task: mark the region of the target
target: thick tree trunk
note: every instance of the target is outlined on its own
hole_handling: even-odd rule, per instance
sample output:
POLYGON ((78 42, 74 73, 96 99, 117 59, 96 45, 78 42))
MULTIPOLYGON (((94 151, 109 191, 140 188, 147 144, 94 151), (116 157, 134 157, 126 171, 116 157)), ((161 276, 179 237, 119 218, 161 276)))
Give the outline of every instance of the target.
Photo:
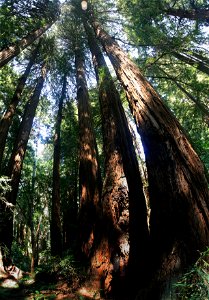
POLYGON ((18 40, 15 44, 8 47, 0 51, 0 68, 2 67, 15 57, 26 48, 30 45, 36 40, 51 27, 54 22, 51 23, 46 25, 41 28, 38 29, 29 34, 25 37, 19 41, 18 40))
MULTIPOLYGON (((41 75, 37 83, 36 87, 32 96, 29 102, 27 103, 22 121, 19 130, 18 134, 13 150, 10 160, 8 171, 8 175, 11 180, 11 191, 7 193, 6 199, 7 203, 11 206, 16 204, 16 201, 21 174, 22 167, 27 145, 33 121, 41 92, 46 74, 46 64, 42 68, 41 75)), ((7 207, 7 216, 5 211, 4 225, 3 228, 0 228, 1 232, 0 236, 1 238, 0 242, 5 244, 10 250, 11 248, 13 237, 13 213, 11 209, 7 207)))
POLYGON ((59 103, 56 125, 55 129, 54 144, 53 170, 52 198, 51 219, 51 255, 56 256, 62 256, 62 231, 61 218, 60 205, 61 207, 60 198, 60 158, 61 144, 60 135, 62 118, 63 102, 65 98, 66 94, 66 90, 67 80, 66 75, 64 75, 63 82, 61 97, 59 103))
POLYGON ((0 146, 0 165, 1 165, 7 137, 10 126, 12 122, 13 117, 16 111, 16 108, 19 103, 27 79, 31 69, 35 61, 40 46, 40 42, 34 50, 31 55, 31 57, 29 61, 25 71, 23 75, 19 78, 16 90, 15 91, 13 97, 7 110, 3 116, 0 122, 0 137, 1 141, 0 146))
POLYGON ((192 66, 202 72, 208 75, 209 75, 209 65, 203 61, 200 60, 190 55, 183 53, 177 52, 173 51, 175 52, 170 53, 178 59, 192 66))
MULTIPOLYGON (((148 252, 148 232, 146 207, 142 184, 137 159, 127 121, 118 91, 116 90, 115 85, 93 32, 89 25, 84 21, 86 31, 94 65, 99 88, 100 104, 102 116, 104 136, 104 145, 106 165, 106 177, 113 178, 114 170, 118 170, 118 163, 122 173, 115 184, 122 187, 121 192, 119 187, 117 198, 114 194, 107 193, 108 188, 104 185, 103 203, 112 198, 115 199, 112 206, 116 209, 112 211, 112 215, 117 215, 113 223, 113 227, 117 227, 121 230, 116 235, 116 239, 109 241, 112 250, 111 257, 111 261, 115 260, 117 256, 120 261, 120 268, 115 270, 115 276, 114 281, 118 283, 117 290, 121 292, 121 297, 124 293, 124 289, 119 287, 121 279, 128 278, 133 285, 129 291, 130 297, 130 290, 133 292, 134 283, 133 280, 137 271, 139 277, 142 273, 140 273, 143 269, 143 278, 141 276, 141 284, 145 276, 144 269, 146 262, 146 255, 148 252), (124 172, 128 183, 128 195, 124 195, 124 191, 127 192, 123 184, 123 174, 124 172), (112 165, 111 156, 117 153, 118 159, 112 165), (128 266, 130 270, 127 272, 128 266)), ((107 272, 107 277, 111 276, 107 272)), ((108 266, 107 271, 111 268, 108 266)), ((122 285, 124 288, 124 281, 122 285)))
POLYGON ((207 9, 193 9, 189 10, 181 9, 170 8, 165 11, 168 15, 170 15, 181 18, 182 19, 184 18, 192 20, 203 21, 209 22, 209 10, 207 9))
POLYGON ((151 247, 153 254, 150 260, 152 265, 151 267, 157 276, 149 293, 153 292, 153 299, 158 299, 158 292, 159 283, 167 280, 176 272, 193 263, 198 256, 198 251, 204 251, 209 244, 209 219, 208 202, 209 196, 207 182, 204 173, 204 168, 199 158, 191 146, 177 121, 163 103, 153 88, 143 76, 137 67, 128 57, 115 41, 104 31, 98 23, 93 21, 93 25, 96 35, 103 45, 126 92, 129 103, 136 122, 138 131, 141 136, 146 157, 146 161, 148 173, 150 202, 151 210, 150 221, 151 247))
POLYGON ((89 98, 85 76, 83 56, 82 52, 78 47, 75 51, 75 56, 77 91, 78 110, 79 122, 79 133, 80 155, 79 159, 80 163, 79 170, 80 202, 79 213, 79 241, 85 260, 88 260, 91 254, 95 235, 94 228, 100 213, 101 203, 101 177, 97 157, 97 149, 95 137, 92 125, 92 119, 90 109, 89 98))

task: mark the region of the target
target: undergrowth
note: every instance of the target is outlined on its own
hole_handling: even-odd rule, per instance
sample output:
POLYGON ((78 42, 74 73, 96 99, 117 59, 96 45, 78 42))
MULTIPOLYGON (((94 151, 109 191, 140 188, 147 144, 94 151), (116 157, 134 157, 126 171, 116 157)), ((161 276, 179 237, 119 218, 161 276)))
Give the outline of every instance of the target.
POLYGON ((36 270, 36 280, 46 282, 56 282, 62 280, 66 282, 72 286, 75 286, 76 289, 85 278, 85 274, 82 270, 81 265, 75 260, 73 255, 68 255, 63 258, 56 257, 52 257, 44 264, 39 266, 36 270))
POLYGON ((196 263, 194 265, 188 272, 184 274, 180 280, 175 284, 175 292, 177 299, 188 300, 186 299, 193 300, 208 300, 209 298, 209 249, 206 250, 208 251, 203 252, 200 256, 196 263))

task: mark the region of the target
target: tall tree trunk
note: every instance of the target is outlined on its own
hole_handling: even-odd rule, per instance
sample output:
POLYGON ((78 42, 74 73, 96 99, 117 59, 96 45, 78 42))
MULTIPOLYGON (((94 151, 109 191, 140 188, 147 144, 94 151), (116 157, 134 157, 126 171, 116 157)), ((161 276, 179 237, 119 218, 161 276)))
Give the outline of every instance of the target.
POLYGON ((208 75, 209 75, 209 65, 203 61, 201 61, 198 59, 187 54, 173 51, 174 52, 170 53, 178 59, 192 66, 202 72, 208 75))
POLYGON ((184 53, 187 53, 199 61, 200 61, 208 65, 209 63, 209 58, 207 57, 202 53, 201 52, 201 51, 196 52, 194 51, 191 52, 191 49, 187 50, 189 49, 183 49, 184 53))
POLYGON ((97 149, 95 137, 92 125, 92 119, 90 109, 89 98, 85 76, 85 71, 84 66, 83 55, 80 49, 76 47, 75 54, 76 75, 77 89, 78 112, 79 120, 79 141, 80 151, 79 164, 80 162, 79 171, 80 201, 79 214, 79 241, 85 260, 88 260, 91 255, 95 232, 94 231, 95 224, 100 213, 101 199, 101 177, 97 157, 97 149))
POLYGON ((27 145, 31 129, 37 106, 39 102, 40 94, 43 86, 46 73, 46 64, 44 64, 41 71, 41 75, 37 82, 36 87, 32 96, 30 100, 26 105, 23 117, 15 143, 10 160, 8 168, 8 175, 11 180, 11 190, 6 197, 6 201, 9 206, 9 208, 5 206, 5 220, 3 228, 0 228, 1 232, 0 233, 0 239, 1 237, 0 243, 4 243, 10 251, 11 247, 13 238, 13 211, 10 209, 11 205, 15 206, 21 174, 22 167, 27 145))
POLYGON ((32 32, 25 37, 15 43, 15 44, 8 47, 7 47, 1 51, 0 52, 0 68, 2 67, 15 57, 26 48, 30 45, 36 40, 51 27, 54 22, 54 21, 49 24, 44 25, 43 27, 36 30, 32 32))
POLYGON ((40 45, 40 42, 33 51, 25 71, 23 75, 19 78, 17 86, 9 106, 7 110, 3 116, 0 122, 0 137, 1 141, 0 146, 0 167, 1 165, 7 137, 10 126, 12 122, 13 117, 16 111, 16 108, 19 103, 27 79, 31 69, 34 63, 38 53, 40 45))
POLYGON ((160 284, 168 279, 176 272, 193 263, 198 256, 198 251, 204 251, 209 243, 209 220, 208 201, 209 193, 202 163, 190 144, 177 121, 163 103, 153 88, 147 81, 133 62, 128 57, 115 41, 102 29, 99 23, 93 20, 92 24, 98 37, 107 53, 122 84, 126 92, 129 103, 137 125, 137 129, 141 137, 146 157, 146 161, 148 173, 150 204, 151 208, 150 223, 151 247, 153 254, 150 259, 153 272, 157 274, 149 293, 153 293, 153 299, 158 299, 160 284))
POLYGON ((189 10, 181 9, 170 8, 164 11, 169 15, 170 15, 181 18, 181 19, 184 18, 192 20, 203 21, 209 22, 209 9, 193 9, 189 10))
MULTIPOLYGON (((84 18, 84 24, 88 37, 88 41, 91 52, 98 84, 99 88, 100 104, 102 115, 104 138, 104 146, 106 155, 106 176, 110 178, 114 175, 114 170, 118 170, 120 165, 121 173, 119 178, 119 182, 116 182, 116 187, 119 186, 117 198, 113 193, 108 193, 109 186, 103 186, 103 203, 113 198, 113 205, 116 211, 111 214, 117 216, 113 222, 114 226, 119 228, 119 234, 116 235, 116 240, 109 241, 112 249, 111 258, 114 262, 116 255, 120 261, 120 266, 119 270, 114 270, 117 277, 113 279, 121 285, 120 279, 125 276, 132 282, 132 286, 129 290, 129 295, 135 285, 133 281, 137 270, 138 278, 141 276, 141 284, 145 276, 146 255, 148 252, 148 232, 146 207, 142 184, 138 163, 126 117, 119 95, 106 63, 103 55, 98 45, 94 34, 84 18), (128 193, 126 196, 123 192, 127 193, 123 185, 123 173, 125 173, 128 185, 128 193), (112 163, 111 156, 118 152, 118 159, 112 163), (129 265, 129 272, 127 272, 127 262, 129 265), (119 249, 116 249, 116 244, 119 249), (130 251, 128 250, 130 245, 130 251)), ((124 295, 124 289, 120 287, 119 291, 124 295)), ((114 180, 112 178, 112 188, 113 187, 114 180)))
POLYGON ((34 153, 34 159, 33 168, 32 179, 31 190, 29 196, 31 197, 28 199, 29 211, 30 214, 29 219, 29 223, 31 235, 31 251, 32 249, 31 258, 31 274, 35 275, 35 270, 37 259, 36 261, 37 254, 36 239, 36 235, 34 221, 34 208, 35 202, 34 204, 35 194, 36 175, 37 169, 37 160, 38 142, 38 138, 36 138, 36 147, 34 153))
POLYGON ((62 231, 61 218, 60 205, 61 207, 60 200, 60 160, 61 142, 60 137, 62 117, 63 103, 66 93, 67 78, 65 74, 63 78, 63 83, 61 97, 59 103, 59 105, 55 130, 54 142, 54 146, 53 169, 53 174, 52 193, 52 197, 51 220, 51 255, 56 256, 62 256, 62 231))
POLYGON ((65 201, 63 205, 63 248, 64 250, 68 250, 70 249, 75 250, 76 248, 77 236, 77 221, 78 215, 77 194, 77 178, 78 174, 77 173, 77 168, 74 173, 74 177, 72 181, 73 181, 68 190, 67 193, 65 201))

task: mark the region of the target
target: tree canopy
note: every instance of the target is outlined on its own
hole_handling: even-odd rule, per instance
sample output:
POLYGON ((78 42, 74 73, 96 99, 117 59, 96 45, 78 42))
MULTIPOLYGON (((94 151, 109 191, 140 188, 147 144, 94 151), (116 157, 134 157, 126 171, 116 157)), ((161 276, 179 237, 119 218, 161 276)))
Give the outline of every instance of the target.
POLYGON ((72 254, 89 275, 89 286, 100 292, 101 297, 124 300, 147 299, 162 299, 173 292, 166 287, 174 284, 182 273, 190 268, 200 257, 199 253, 205 251, 209 245, 209 194, 208 190, 209 174, 209 107, 208 103, 209 81, 209 6, 207 0, 149 0, 86 1, 74 0, 32 0, 28 1, 2 0, 0 6, 0 172, 0 246, 5 272, 9 272, 3 257, 13 257, 16 265, 34 274, 39 267, 56 258, 60 264, 72 254))

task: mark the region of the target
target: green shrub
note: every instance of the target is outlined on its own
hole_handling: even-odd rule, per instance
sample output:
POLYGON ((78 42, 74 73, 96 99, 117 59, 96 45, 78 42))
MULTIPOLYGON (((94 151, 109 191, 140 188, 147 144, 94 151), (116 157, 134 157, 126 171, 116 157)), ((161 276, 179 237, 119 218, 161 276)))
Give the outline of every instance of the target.
POLYGON ((184 274, 180 280, 175 284, 175 291, 177 298, 178 299, 182 299, 187 300, 185 299, 194 300, 208 300, 209 298, 209 265, 208 260, 209 262, 209 248, 208 250, 202 253, 197 261, 194 265, 188 272, 184 274))

